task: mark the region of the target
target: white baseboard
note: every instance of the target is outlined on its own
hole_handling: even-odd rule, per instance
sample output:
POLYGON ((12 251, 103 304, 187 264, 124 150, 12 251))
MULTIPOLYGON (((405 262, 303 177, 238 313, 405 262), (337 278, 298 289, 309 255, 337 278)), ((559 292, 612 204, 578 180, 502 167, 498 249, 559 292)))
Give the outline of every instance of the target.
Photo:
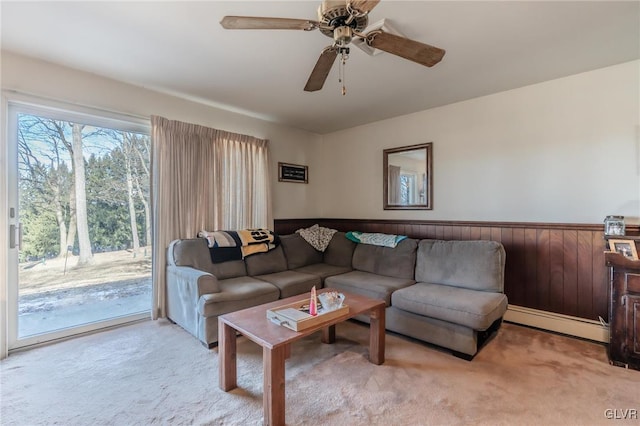
POLYGON ((519 306, 509 305, 508 309, 504 316, 504 320, 506 321, 538 328, 569 335, 605 343, 609 343, 609 328, 597 321, 528 308, 519 306))

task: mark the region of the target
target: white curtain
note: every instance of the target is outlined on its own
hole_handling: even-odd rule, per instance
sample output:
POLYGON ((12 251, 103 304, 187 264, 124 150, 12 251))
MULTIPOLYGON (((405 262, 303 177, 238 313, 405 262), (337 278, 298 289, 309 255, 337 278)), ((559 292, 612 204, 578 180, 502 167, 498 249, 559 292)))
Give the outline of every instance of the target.
POLYGON ((271 222, 269 163, 268 141, 187 123, 169 120, 161 117, 151 116, 152 160, 153 246, 153 306, 152 315, 154 319, 165 316, 165 297, 166 249, 171 241, 178 238, 195 238, 200 230, 233 230, 256 227, 268 227, 271 222))
POLYGON ((392 165, 388 165, 388 203, 394 205, 401 204, 401 180, 400 182, 401 167, 392 165))

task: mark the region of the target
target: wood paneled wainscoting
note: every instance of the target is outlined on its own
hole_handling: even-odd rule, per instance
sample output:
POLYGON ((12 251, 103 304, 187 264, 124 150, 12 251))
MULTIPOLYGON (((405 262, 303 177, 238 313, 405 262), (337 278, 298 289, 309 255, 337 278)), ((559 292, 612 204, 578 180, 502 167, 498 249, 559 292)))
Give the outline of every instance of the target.
MULTIPOLYGON (((600 324, 599 318, 608 319, 608 295, 607 272, 604 259, 605 243, 603 236, 604 225, 581 224, 473 222, 393 220, 332 219, 275 219, 275 233, 284 234, 294 233, 297 229, 317 224, 342 231, 376 232, 405 235, 418 239, 467 240, 494 240, 502 243, 506 251, 505 289, 510 305, 506 320, 599 341, 608 341, 608 330, 600 324)), ((640 228, 636 225, 626 227, 629 233, 637 234, 640 228)))

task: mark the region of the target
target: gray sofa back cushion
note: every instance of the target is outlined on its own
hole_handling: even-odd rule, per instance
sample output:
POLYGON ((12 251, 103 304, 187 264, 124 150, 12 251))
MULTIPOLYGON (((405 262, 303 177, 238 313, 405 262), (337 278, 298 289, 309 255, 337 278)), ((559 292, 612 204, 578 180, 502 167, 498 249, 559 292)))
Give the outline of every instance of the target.
POLYGON ((177 266, 189 266, 199 270, 211 273, 219 279, 225 279, 238 277, 247 275, 244 261, 240 260, 218 263, 214 264, 211 260, 210 252, 205 239, 200 238, 194 239, 184 239, 177 242, 174 247, 173 254, 173 260, 177 266))
POLYGON ((272 273, 281 272, 287 270, 287 262, 282 245, 278 245, 276 248, 267 252, 250 255, 244 259, 248 275, 253 276, 263 275, 272 273))
POLYGON ((457 241, 423 240, 419 244, 416 268, 416 281, 436 284, 440 284, 484 291, 503 292, 504 283, 505 252, 502 244, 494 241, 457 241))
POLYGON ((303 238, 298 234, 292 234, 280 236, 280 241, 287 261, 288 269, 296 269, 305 266, 323 262, 322 261, 322 253, 318 251, 303 238))
POLYGON ((345 233, 343 232, 336 232, 333 237, 324 253, 323 262, 333 266, 348 267, 352 267, 352 260, 354 251, 356 247, 356 243, 346 238, 345 233))
POLYGON ((407 238, 399 243, 395 248, 384 247, 366 244, 357 244, 353 257, 353 269, 391 277, 413 279, 416 260, 417 241, 413 239, 407 238))

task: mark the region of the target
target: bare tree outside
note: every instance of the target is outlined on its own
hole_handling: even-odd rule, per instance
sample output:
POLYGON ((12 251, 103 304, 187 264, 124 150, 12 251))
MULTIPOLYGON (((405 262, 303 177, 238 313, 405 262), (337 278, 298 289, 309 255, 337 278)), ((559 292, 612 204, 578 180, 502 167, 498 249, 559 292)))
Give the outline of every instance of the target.
POLYGON ((149 165, 151 154, 150 141, 150 137, 144 137, 138 134, 131 134, 132 142, 131 146, 136 158, 134 170, 134 183, 136 187, 138 197, 143 206, 145 221, 145 241, 151 242, 151 213, 149 205, 150 195, 150 187, 151 177, 149 165))
POLYGON ((83 265, 92 261, 92 252, 88 224, 86 195, 85 184, 85 168, 83 152, 83 143, 82 130, 84 126, 73 122, 72 151, 74 171, 75 196, 75 200, 77 223, 77 230, 79 250, 78 264, 83 265))
POLYGON ((18 131, 19 157, 20 168, 24 185, 32 188, 30 202, 39 209, 50 208, 55 216, 59 235, 58 256, 64 256, 67 250, 67 228, 64 201, 70 191, 69 184, 70 172, 60 153, 60 149, 65 150, 66 148, 60 146, 60 141, 55 137, 50 137, 45 133, 40 132, 37 128, 38 121, 23 121, 18 131), (49 149, 36 154, 26 141, 25 134, 31 132, 49 140, 49 149))
POLYGON ((133 144, 132 137, 126 133, 122 133, 122 148, 124 153, 124 157, 126 172, 126 181, 128 201, 132 238, 132 247, 134 255, 138 254, 140 247, 137 224, 136 221, 136 215, 134 197, 134 186, 133 167, 132 163, 136 160, 133 154, 133 144))

